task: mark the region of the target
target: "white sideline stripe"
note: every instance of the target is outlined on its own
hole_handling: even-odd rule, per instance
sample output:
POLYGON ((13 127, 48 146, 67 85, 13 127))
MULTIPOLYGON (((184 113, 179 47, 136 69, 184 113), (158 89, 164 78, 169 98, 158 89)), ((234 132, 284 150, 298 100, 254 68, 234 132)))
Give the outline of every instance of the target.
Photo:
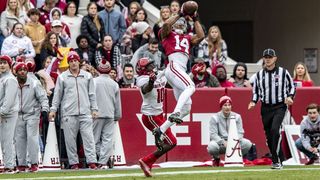
MULTIPOLYGON (((153 173, 153 176, 166 175, 188 174, 200 174, 217 173, 221 173, 240 172, 261 172, 272 171, 276 172, 283 171, 308 170, 306 171, 315 170, 319 171, 320 169, 318 168, 292 168, 288 169, 276 170, 271 169, 267 168, 269 169, 249 169, 229 170, 209 170, 189 171, 179 171, 165 172, 161 172, 153 173)), ((45 180, 52 179, 73 179, 98 178, 105 178, 126 177, 140 177, 145 175, 142 173, 126 173, 124 174, 112 174, 96 175, 76 176, 64 176, 48 177, 28 178, 20 178, 12 179, 11 177, 10 180, 22 180, 20 179, 27 180, 34 180, 34 179, 38 180, 45 179, 45 180)), ((10 179, 5 179, 5 180, 9 180, 10 179)))

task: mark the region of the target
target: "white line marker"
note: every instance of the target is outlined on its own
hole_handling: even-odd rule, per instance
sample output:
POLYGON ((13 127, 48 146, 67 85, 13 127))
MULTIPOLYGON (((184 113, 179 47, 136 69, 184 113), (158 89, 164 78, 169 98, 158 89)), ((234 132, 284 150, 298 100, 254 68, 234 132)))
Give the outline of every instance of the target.
MULTIPOLYGON (((319 171, 320 169, 318 168, 293 168, 278 170, 273 170, 268 168, 269 169, 233 169, 227 170, 229 169, 221 170, 201 170, 195 171, 197 170, 185 171, 181 171, 163 172, 159 172, 153 173, 153 176, 169 175, 186 174, 199 174, 220 173, 241 172, 260 172, 273 171, 277 172, 284 171, 306 170, 307 171, 314 170, 319 171)), ((45 180, 56 179, 86 179, 91 178, 89 179, 104 178, 127 177, 141 177, 145 175, 142 173, 124 173, 122 174, 110 174, 92 175, 72 176, 64 176, 48 177, 28 178, 20 178, 12 179, 10 178, 10 180, 40 180, 45 179, 45 180)), ((9 180, 9 179, 5 179, 8 180, 9 180)))

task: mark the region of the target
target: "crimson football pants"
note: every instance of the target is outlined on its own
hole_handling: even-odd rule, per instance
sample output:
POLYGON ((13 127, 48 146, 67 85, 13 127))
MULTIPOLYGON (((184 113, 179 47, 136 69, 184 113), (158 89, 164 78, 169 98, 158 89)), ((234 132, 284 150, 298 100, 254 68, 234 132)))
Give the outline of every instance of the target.
MULTIPOLYGON (((162 114, 154 116, 148 116, 143 114, 142 117, 142 121, 145 127, 149 129, 151 131, 155 128, 157 128, 161 126, 165 121, 165 119, 162 114)), ((175 137, 172 133, 170 128, 163 134, 164 138, 164 143, 171 145, 176 145, 177 141, 175 137)))

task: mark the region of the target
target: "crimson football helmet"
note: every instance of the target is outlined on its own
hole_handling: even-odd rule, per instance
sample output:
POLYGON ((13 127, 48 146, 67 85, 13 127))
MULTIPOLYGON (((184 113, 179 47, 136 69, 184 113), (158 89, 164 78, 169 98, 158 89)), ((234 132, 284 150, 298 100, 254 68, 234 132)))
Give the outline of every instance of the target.
POLYGON ((154 73, 154 61, 147 57, 142 57, 144 58, 139 59, 136 65, 136 71, 139 76, 144 75, 148 75, 152 73, 153 71, 154 73), (153 64, 153 66, 151 67, 147 67, 151 64, 153 64))

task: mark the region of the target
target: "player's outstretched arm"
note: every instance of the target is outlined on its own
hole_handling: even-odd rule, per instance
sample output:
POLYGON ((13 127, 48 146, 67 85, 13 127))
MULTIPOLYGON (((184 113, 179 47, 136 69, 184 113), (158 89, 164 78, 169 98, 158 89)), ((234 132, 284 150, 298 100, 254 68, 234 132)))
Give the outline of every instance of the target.
POLYGON ((162 40, 166 38, 172 30, 172 25, 183 15, 181 14, 182 15, 177 15, 173 16, 166 20, 164 24, 163 25, 161 32, 161 38, 162 40))
POLYGON ((193 15, 192 19, 193 18, 195 30, 196 33, 193 37, 192 35, 191 41, 192 45, 196 45, 198 44, 204 39, 205 35, 202 27, 199 21, 199 17, 197 13, 197 12, 193 15))
POLYGON ((152 91, 154 83, 156 79, 157 78, 155 73, 151 73, 149 76, 149 82, 141 87, 141 90, 143 94, 150 93, 148 92, 152 91))

